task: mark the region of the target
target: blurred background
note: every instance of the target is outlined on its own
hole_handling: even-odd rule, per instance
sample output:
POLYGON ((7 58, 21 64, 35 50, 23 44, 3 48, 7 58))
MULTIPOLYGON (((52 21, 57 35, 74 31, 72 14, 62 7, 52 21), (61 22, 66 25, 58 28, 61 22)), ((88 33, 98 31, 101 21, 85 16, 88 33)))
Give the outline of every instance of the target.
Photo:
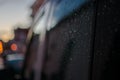
MULTIPOLYGON (((30 28, 29 28, 31 24, 32 20, 30 14, 31 16, 32 11, 31 7, 35 0, 0 0, 0 80, 6 80, 6 78, 5 77, 10 75, 12 77, 16 75, 14 74, 15 73, 17 74, 19 74, 22 67, 25 53, 26 49, 26 41, 28 32, 30 28), (12 72, 14 72, 13 76, 12 73, 12 72)), ((8 79, 10 79, 9 76, 8 79)), ((11 79, 13 80, 13 78, 11 79)))

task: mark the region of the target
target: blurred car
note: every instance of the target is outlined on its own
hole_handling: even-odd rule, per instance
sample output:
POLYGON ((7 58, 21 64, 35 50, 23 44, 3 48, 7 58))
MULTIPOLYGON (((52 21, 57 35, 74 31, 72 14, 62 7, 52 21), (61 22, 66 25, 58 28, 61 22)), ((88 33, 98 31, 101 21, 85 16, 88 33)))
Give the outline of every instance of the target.
POLYGON ((19 54, 15 53, 17 54, 8 54, 6 57, 6 64, 10 67, 11 67, 17 71, 21 71, 21 70, 23 63, 24 59, 24 55, 23 54, 19 54))

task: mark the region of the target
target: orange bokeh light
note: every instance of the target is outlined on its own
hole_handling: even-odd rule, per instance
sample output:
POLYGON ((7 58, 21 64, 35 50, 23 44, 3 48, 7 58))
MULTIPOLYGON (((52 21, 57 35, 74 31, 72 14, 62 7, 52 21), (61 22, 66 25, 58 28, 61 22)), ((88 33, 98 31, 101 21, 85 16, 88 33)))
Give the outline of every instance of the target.
POLYGON ((4 53, 3 52, 3 44, 0 40, 0 54, 4 53))
POLYGON ((16 51, 17 50, 17 46, 14 42, 11 46, 11 50, 16 51))

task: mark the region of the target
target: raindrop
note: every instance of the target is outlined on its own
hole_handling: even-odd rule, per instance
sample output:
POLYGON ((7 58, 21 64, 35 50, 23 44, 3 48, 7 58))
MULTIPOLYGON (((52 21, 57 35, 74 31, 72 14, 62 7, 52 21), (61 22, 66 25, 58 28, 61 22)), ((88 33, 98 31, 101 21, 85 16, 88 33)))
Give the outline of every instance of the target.
POLYGON ((110 0, 110 3, 113 3, 113 0, 110 0))
POLYGON ((70 58, 71 62, 73 59, 74 58, 70 58))
POLYGON ((76 33, 78 31, 75 30, 72 32, 76 33))
POLYGON ((104 53, 100 53, 98 54, 102 56, 103 54, 104 53))
POLYGON ((104 8, 108 7, 106 6, 108 5, 104 5, 104 8))
POLYGON ((101 13, 97 13, 98 17, 100 14, 101 13))

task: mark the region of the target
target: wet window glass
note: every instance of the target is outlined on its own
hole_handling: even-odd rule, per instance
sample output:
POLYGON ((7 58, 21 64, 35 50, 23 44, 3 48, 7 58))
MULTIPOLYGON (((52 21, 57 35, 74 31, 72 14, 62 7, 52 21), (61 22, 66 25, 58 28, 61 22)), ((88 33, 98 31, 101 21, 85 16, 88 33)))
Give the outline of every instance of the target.
POLYGON ((0 0, 0 80, 120 80, 119 74, 120 70, 119 68, 120 62, 120 11, 119 6, 120 0, 0 0))

